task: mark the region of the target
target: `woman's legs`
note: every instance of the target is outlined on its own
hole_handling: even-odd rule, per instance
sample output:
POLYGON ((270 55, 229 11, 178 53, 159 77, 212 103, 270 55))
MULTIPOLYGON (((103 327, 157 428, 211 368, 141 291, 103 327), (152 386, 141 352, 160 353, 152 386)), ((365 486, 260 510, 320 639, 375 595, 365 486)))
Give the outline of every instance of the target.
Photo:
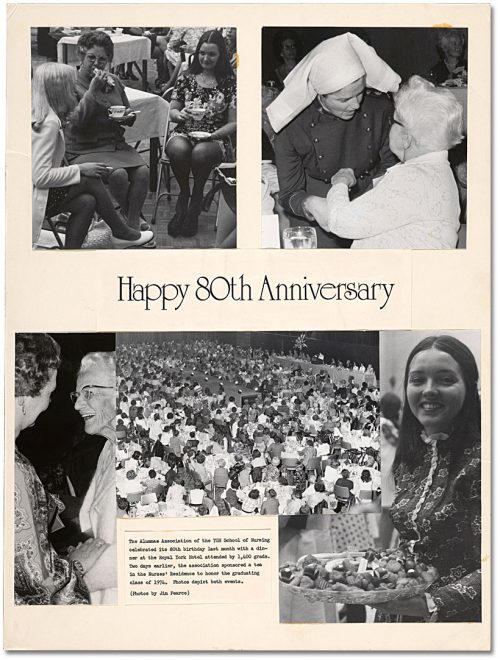
POLYGON ((116 211, 112 200, 100 178, 82 177, 80 183, 70 187, 68 195, 62 206, 61 211, 70 210, 68 205, 83 194, 88 194, 95 198, 95 208, 99 214, 110 227, 114 237, 127 240, 137 240, 140 236, 140 232, 129 227, 116 211))
POLYGON ((127 169, 128 173, 129 183, 127 196, 128 200, 126 213, 129 226, 135 229, 139 229, 141 220, 140 215, 148 192, 149 172, 146 165, 127 169))
POLYGON ((128 195, 129 179, 127 171, 123 168, 120 168, 113 171, 109 177, 107 182, 110 192, 120 207, 121 211, 125 217, 128 217, 128 195))
POLYGON ((185 223, 181 232, 183 236, 190 237, 196 235, 198 228, 198 218, 201 211, 205 184, 213 168, 222 161, 223 155, 220 146, 215 142, 203 142, 196 145, 193 149, 191 156, 191 170, 193 174, 194 182, 186 223, 185 223))
POLYGON ((62 213, 63 209, 71 214, 69 219, 66 234, 65 249, 77 249, 81 247, 90 227, 96 207, 96 200, 91 194, 83 193, 77 197, 63 203, 64 209, 60 208, 62 213))
POLYGON ((189 183, 189 179, 191 167, 191 157, 193 150, 191 144, 187 138, 180 136, 174 136, 168 142, 166 148, 166 152, 170 160, 172 170, 179 186, 179 195, 176 206, 176 211, 168 226, 168 233, 172 236, 178 236, 186 214, 188 207, 190 191, 189 183))

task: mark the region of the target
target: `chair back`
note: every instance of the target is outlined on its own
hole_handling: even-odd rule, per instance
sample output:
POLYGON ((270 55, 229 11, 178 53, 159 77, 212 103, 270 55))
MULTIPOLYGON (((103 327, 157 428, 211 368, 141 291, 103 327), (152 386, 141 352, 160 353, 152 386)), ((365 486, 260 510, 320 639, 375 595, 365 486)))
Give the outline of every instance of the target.
POLYGON ((147 493, 141 496, 141 505, 147 505, 158 502, 157 501, 157 497, 156 493, 152 492, 154 493, 147 493))
POLYGON ((299 459, 297 458, 283 458, 282 461, 282 466, 287 469, 296 469, 299 463, 299 459))
POLYGON ((127 496, 127 501, 131 504, 137 504, 141 502, 142 494, 141 492, 136 492, 134 493, 128 493, 127 496))
POLYGON ((347 486, 335 485, 334 486, 334 494, 337 500, 342 501, 349 501, 351 496, 349 488, 347 486))

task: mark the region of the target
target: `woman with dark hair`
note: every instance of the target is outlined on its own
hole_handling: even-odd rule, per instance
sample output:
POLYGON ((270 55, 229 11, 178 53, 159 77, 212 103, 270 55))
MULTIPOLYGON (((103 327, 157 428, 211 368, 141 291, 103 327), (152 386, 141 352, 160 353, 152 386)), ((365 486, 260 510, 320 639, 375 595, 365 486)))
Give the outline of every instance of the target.
POLYGON ((280 91, 284 89, 284 80, 301 59, 302 44, 299 35, 293 30, 286 30, 277 32, 273 41, 273 51, 276 58, 280 63, 273 71, 273 77, 280 91))
MULTIPOLYGON (((147 194, 149 177, 147 166, 137 151, 125 142, 125 126, 133 126, 136 116, 132 111, 123 85, 117 76, 111 74, 108 70, 113 58, 114 48, 112 40, 105 32, 93 31, 82 34, 78 41, 77 48, 81 63, 77 74, 76 91, 79 103, 66 128, 66 156, 71 163, 87 163, 97 158, 112 170, 108 180, 109 190, 116 200, 130 227, 138 230, 141 226, 141 211, 147 194), (125 106, 124 114, 120 116, 110 116, 109 109, 113 106, 125 106)), ((144 225, 142 229, 150 229, 144 225)))
POLYGON ((409 544, 422 560, 438 570, 439 576, 425 595, 377 606, 381 612, 414 618, 451 622, 481 621, 481 527, 480 402, 478 388, 479 374, 474 356, 465 344, 451 336, 432 336, 421 341, 410 353, 405 370, 405 399, 398 445, 393 468, 397 494, 391 509, 392 519, 403 543, 409 544))
MULTIPOLYGON (((89 590, 84 580, 84 576, 102 554, 107 545, 102 539, 90 539, 72 551, 67 559, 59 556, 50 543, 49 534, 57 518, 59 510, 57 502, 45 489, 30 461, 15 449, 15 473, 14 496, 15 509, 14 586, 16 604, 43 605, 88 604, 90 600, 89 590)), ((39 415, 49 407, 52 393, 56 386, 57 371, 60 364, 60 347, 48 334, 17 334, 15 350, 15 429, 16 439, 23 430, 34 425, 39 415)))
POLYGON ((230 148, 230 137, 236 132, 236 83, 223 36, 218 30, 204 32, 199 41, 191 65, 186 74, 179 78, 174 89, 170 109, 170 121, 177 123, 167 143, 166 151, 180 189, 175 213, 168 225, 168 233, 172 236, 192 237, 198 232, 198 218, 202 207, 204 187, 212 169, 228 156, 230 148), (192 192, 189 183, 190 172, 194 180, 192 192))

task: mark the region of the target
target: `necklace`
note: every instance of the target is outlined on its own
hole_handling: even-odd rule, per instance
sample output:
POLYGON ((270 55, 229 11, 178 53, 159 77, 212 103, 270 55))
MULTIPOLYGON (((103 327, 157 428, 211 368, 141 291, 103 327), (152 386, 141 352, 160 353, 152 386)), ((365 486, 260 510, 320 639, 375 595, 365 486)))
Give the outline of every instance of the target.
POLYGON ((208 76, 203 72, 199 74, 199 78, 202 84, 202 86, 207 87, 215 87, 216 85, 216 80, 214 76, 208 76))

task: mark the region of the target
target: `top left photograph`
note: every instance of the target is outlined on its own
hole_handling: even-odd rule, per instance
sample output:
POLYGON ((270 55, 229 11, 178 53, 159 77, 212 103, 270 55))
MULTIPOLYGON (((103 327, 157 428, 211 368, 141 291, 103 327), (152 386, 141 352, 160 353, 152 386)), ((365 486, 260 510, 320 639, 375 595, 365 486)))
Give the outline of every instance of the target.
POLYGON ((31 27, 32 249, 180 249, 236 248, 236 140, 237 40, 236 27, 31 27))

